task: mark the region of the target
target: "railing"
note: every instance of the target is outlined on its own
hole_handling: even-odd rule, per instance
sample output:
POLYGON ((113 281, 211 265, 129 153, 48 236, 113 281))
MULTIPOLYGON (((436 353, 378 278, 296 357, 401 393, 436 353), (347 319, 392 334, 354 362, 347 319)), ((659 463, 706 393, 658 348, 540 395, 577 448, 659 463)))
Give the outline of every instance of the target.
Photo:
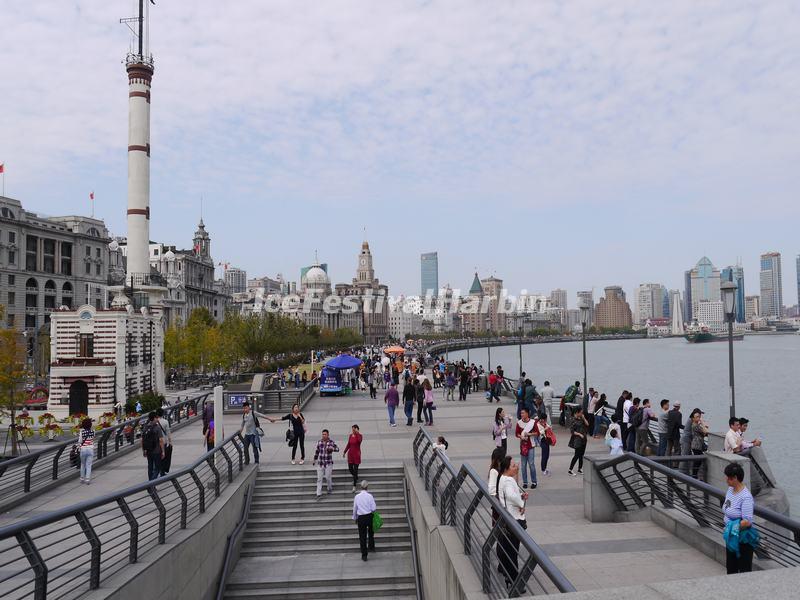
POLYGON ((420 428, 412 444, 415 464, 431 495, 432 504, 438 511, 441 524, 455 527, 463 545, 464 552, 470 559, 481 579, 483 591, 493 598, 503 598, 557 592, 573 592, 575 588, 541 548, 488 490, 486 483, 469 464, 463 464, 457 471, 447 457, 433 448, 433 442, 426 430, 420 428), (519 568, 519 558, 523 564, 519 568))
MULTIPOLYGON (((570 335, 555 334, 544 336, 518 336, 487 338, 464 338, 454 339, 433 343, 421 350, 434 356, 441 355, 447 352, 476 348, 541 343, 578 342, 582 340, 581 335, 570 335)), ((627 334, 587 334, 586 341, 630 339, 646 338, 646 333, 631 333, 627 334)))
POLYGON ((162 544, 208 508, 244 469, 243 458, 243 440, 238 432, 225 440, 222 445, 203 455, 193 464, 155 480, 141 483, 119 492, 86 501, 11 525, 0 528, 0 596, 5 600, 32 598, 36 600, 77 598, 98 587, 114 574, 139 560, 155 547, 162 544))
POLYGON ((417 600, 423 600, 423 589, 421 575, 421 571, 419 565, 419 558, 417 536, 417 531, 415 526, 410 508, 410 501, 408 483, 407 478, 404 477, 403 481, 404 501, 404 505, 407 523, 409 529, 411 541, 412 564, 414 573, 416 597, 417 600))
POLYGON ((238 546, 240 537, 246 526, 250 510, 254 489, 252 484, 245 492, 241 517, 234 530, 227 539, 225 556, 218 585, 216 598, 219 600, 224 600, 225 590, 230 572, 235 565, 236 561, 235 555, 238 556, 238 546))
MULTIPOLYGON (((301 411, 316 392, 316 387, 314 382, 309 381, 303 388, 288 388, 281 390, 270 390, 262 392, 253 392, 249 394, 254 398, 255 409, 260 413, 267 413, 276 410, 290 409, 295 404, 299 404, 301 411)), ((247 394, 247 392, 236 392, 242 394, 247 394)))
MULTIPOLYGON (((701 527, 709 529, 721 535, 724 528, 724 517, 721 507, 725 499, 725 492, 669 466, 668 464, 705 462, 706 456, 663 457, 657 460, 629 453, 601 462, 593 462, 594 468, 600 476, 604 486, 614 500, 618 509, 628 511, 649 506, 660 506, 678 511, 701 527)), ((800 522, 766 508, 759 507, 756 501, 755 512, 755 525, 761 534, 761 541, 755 553, 760 560, 772 560, 778 565, 787 567, 800 566, 800 522)))
MULTIPOLYGON (((73 438, 68 441, 55 443, 42 450, 33 452, 0 462, 0 511, 5 511, 59 484, 70 477, 77 476, 79 467, 70 460, 70 450, 77 440, 73 438)), ((131 450, 141 432, 141 426, 147 419, 147 414, 120 423, 95 433, 94 446, 95 460, 105 459, 110 460, 131 450)), ((170 422, 171 426, 176 429, 193 421, 201 415, 210 394, 206 394, 164 408, 165 416, 170 422)))

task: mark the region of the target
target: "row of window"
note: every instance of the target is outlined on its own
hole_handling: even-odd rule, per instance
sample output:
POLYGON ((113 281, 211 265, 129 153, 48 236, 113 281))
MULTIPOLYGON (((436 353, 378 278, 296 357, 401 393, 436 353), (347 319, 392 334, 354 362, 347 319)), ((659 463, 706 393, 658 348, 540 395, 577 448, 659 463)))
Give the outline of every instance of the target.
MULTIPOLYGON (((39 236, 27 235, 25 243, 25 270, 34 271, 72 276, 73 272, 72 264, 73 254, 73 245, 69 242, 58 242, 52 239, 41 239, 41 247, 39 236), (56 243, 60 243, 60 261, 56 262, 56 243)), ((93 271, 96 276, 102 276, 102 247, 85 246, 85 258, 91 260, 85 260, 84 271, 85 275, 91 275, 93 271), (94 254, 94 271, 92 267, 92 258, 94 254)), ((7 250, 7 264, 16 266, 16 250, 7 250)), ((16 243, 16 232, 7 231, 8 245, 16 243)), ((2 231, 0 231, 0 241, 2 241, 2 231)))

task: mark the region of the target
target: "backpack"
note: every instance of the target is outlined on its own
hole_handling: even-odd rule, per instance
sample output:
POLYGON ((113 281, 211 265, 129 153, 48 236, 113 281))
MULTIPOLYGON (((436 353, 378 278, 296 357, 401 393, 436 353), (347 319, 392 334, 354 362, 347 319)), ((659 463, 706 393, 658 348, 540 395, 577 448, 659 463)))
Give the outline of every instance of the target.
POLYGON ((526 387, 525 384, 521 384, 517 391, 517 397, 519 400, 523 400, 525 395, 525 391, 526 387))
POLYGON ((643 421, 643 417, 644 409, 638 407, 630 417, 630 422, 632 427, 638 428, 642 425, 643 421))
POLYGON ((564 395, 564 401, 567 402, 572 403, 572 402, 577 394, 577 388, 573 385, 569 386, 564 395))
POLYGON ((148 424, 144 430, 142 436, 142 447, 145 452, 151 452, 155 450, 158 445, 158 435, 155 428, 156 422, 148 424))

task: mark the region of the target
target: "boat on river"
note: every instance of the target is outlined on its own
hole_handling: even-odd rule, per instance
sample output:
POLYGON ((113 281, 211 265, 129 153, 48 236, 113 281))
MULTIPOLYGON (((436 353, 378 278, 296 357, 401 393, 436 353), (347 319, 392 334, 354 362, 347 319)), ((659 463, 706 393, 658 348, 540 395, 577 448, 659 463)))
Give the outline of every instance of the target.
MULTIPOLYGON (((689 343, 703 343, 719 341, 728 341, 728 333, 716 333, 711 331, 705 324, 699 323, 694 323, 688 327, 684 336, 689 343)), ((733 332, 733 341, 739 341, 743 340, 744 336, 743 332, 733 332)))

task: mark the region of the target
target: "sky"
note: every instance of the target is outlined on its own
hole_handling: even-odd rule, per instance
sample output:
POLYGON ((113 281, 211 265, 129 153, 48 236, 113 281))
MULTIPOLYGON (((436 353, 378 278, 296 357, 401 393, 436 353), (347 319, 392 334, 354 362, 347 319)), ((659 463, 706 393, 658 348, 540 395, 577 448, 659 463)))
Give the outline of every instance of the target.
MULTIPOLYGON (((354 277, 361 240, 369 239, 377 275, 394 294, 420 291, 419 253, 439 251, 440 282, 468 291, 474 271, 502 278, 511 293, 567 288, 571 307, 577 290, 622 285, 631 298, 638 283, 653 282, 683 289, 683 273, 706 254, 718 268, 742 260, 748 294, 758 293, 758 256, 772 249, 783 253, 784 304, 796 302, 795 258, 800 251, 800 101, 800 5, 795 1, 552 2, 544 0, 493 2, 463 0, 438 2, 254 0, 173 2, 158 0, 150 15, 150 48, 153 54, 151 239, 189 249, 202 205, 215 260, 246 269, 249 276, 282 274, 293 281, 317 253, 336 283, 354 277)), ((89 191, 95 192, 95 211, 116 235, 125 235, 127 168, 127 81, 123 63, 131 38, 120 18, 135 14, 132 0, 99 2, 27 0, 3 5, 0 53, 0 163, 5 163, 7 195, 21 200, 28 210, 48 214, 90 214, 89 191)))

